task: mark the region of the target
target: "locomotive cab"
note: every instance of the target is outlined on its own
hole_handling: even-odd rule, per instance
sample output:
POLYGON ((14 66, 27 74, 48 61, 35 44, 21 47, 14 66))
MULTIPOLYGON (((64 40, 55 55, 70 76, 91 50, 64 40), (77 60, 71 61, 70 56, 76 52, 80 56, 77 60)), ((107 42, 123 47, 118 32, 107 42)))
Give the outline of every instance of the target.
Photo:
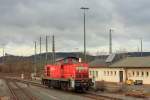
POLYGON ((88 67, 86 66, 77 66, 76 69, 76 79, 84 79, 88 78, 89 74, 88 76, 88 67))
POLYGON ((88 90, 88 88, 92 85, 92 81, 93 80, 89 79, 89 73, 88 64, 82 63, 81 63, 77 66, 76 67, 75 82, 75 90, 84 90, 82 91, 87 90, 88 90))

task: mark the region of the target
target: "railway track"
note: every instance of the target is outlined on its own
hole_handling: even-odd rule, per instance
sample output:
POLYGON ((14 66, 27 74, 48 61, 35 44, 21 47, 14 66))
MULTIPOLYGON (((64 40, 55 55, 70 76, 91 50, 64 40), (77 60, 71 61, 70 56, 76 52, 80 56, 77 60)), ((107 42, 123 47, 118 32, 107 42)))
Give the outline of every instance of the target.
POLYGON ((11 94, 12 94, 12 98, 11 96, 12 100, 38 100, 35 96, 31 95, 31 93, 27 91, 16 83, 17 82, 13 80, 9 81, 11 80, 7 80, 6 83, 9 89, 11 94))
POLYGON ((10 85, 8 81, 6 81, 6 83, 8 87, 11 94, 11 99, 15 100, 19 100, 14 91, 10 85))
MULTIPOLYGON (((90 93, 92 92, 80 93, 82 94, 72 92, 64 91, 62 92, 65 92, 70 93, 74 95, 77 95, 89 98, 96 100, 122 100, 122 99, 115 97, 106 96, 98 94, 90 93)), ((35 86, 43 88, 50 89, 46 86, 42 85, 42 84, 29 81, 20 80, 16 79, 12 79, 15 81, 16 81, 26 84, 35 86)), ((59 91, 60 91, 60 90, 59 89, 59 91)), ((32 100, 32 99, 31 98, 31 100, 32 100)))

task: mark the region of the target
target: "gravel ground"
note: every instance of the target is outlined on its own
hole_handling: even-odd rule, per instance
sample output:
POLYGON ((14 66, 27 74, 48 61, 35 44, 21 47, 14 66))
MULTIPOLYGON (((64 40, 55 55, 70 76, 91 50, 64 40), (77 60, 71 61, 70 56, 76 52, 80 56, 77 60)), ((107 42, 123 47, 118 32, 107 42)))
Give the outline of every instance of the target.
MULTIPOLYGON (((147 99, 142 99, 142 98, 135 98, 135 97, 131 97, 131 96, 125 96, 124 94, 117 94, 117 93, 107 93, 107 92, 94 92, 96 94, 104 95, 104 96, 117 97, 124 100, 150 100, 150 98, 147 99)), ((149 88, 144 88, 144 87, 140 86, 140 89, 141 87, 146 91, 150 90, 149 88)), ((63 98, 63 100, 70 100, 70 99, 63 98)), ((134 86, 134 88, 137 88, 138 89, 139 88, 139 85, 138 88, 137 88, 137 86, 134 86)), ((38 81, 33 80, 33 81, 38 83, 38 81)), ((130 89, 133 89, 133 88, 129 87, 130 89)), ((58 99, 58 100, 61 100, 61 99, 58 99)), ((74 100, 74 98, 72 100, 74 100)), ((75 100, 77 100, 76 98, 75 100)), ((56 93, 56 94, 58 94, 56 93)), ((57 92, 57 91, 56 91, 57 92)), ((69 98, 69 97, 68 97, 69 98)), ((80 99, 79 100, 80 100, 80 99)), ((82 99, 81 100, 82 100, 82 99)))
POLYGON ((51 89, 47 89, 34 86, 31 85, 27 86, 27 85, 23 83, 17 82, 18 85, 23 88, 37 98, 39 99, 37 100, 92 100, 94 99, 90 99, 85 97, 80 96, 76 94, 67 93, 60 90, 51 89))
MULTIPOLYGON (((59 90, 51 89, 47 89, 34 86, 28 86, 25 84, 18 82, 17 83, 18 85, 26 91, 30 92, 29 93, 37 98, 39 99, 37 100, 94 100, 92 99, 91 99, 84 97, 74 94, 64 92, 59 90)), ((7 85, 6 86, 5 80, 0 79, 0 97, 3 97, 2 99, 0 98, 0 100, 10 100, 11 93, 10 92, 7 85)), ((19 89, 18 91, 18 88, 11 82, 9 82, 9 83, 14 90, 15 88, 15 92, 19 92, 17 93, 20 94, 21 97, 19 97, 23 100, 24 100, 23 97, 24 97, 22 94, 22 97, 19 89)))
POLYGON ((51 89, 46 89, 34 86, 30 86, 30 90, 29 91, 31 90, 35 92, 32 93, 37 96, 39 99, 44 100, 94 100, 92 99, 91 99, 77 95, 69 93, 64 92, 59 90, 51 89))
MULTIPOLYGON (((60 90, 50 89, 46 89, 30 85, 29 87, 25 84, 17 82, 17 84, 31 93, 33 93, 31 94, 35 96, 40 100, 93 100, 91 99, 77 95, 69 93, 64 92, 60 90)), ((150 98, 148 99, 136 98, 119 94, 114 93, 113 95, 113 93, 99 92, 94 92, 97 94, 103 95, 105 96, 116 97, 120 98, 124 100, 150 100, 150 98)), ((8 95, 8 91, 7 91, 8 89, 6 85, 3 83, 5 83, 2 79, 2 82, 0 79, 0 92, 2 91, 4 92, 0 93, 0 97, 2 95, 6 96, 8 95), (2 86, 4 88, 1 88, 1 84, 2 86)), ((148 91, 149 90, 147 87, 146 91, 148 91)), ((40 82, 36 80, 35 82, 39 83, 37 82, 40 82)), ((135 88, 137 88, 136 86, 135 88)))
POLYGON ((137 98, 129 96, 125 96, 124 94, 110 93, 104 92, 93 92, 93 93, 102 95, 106 96, 115 97, 119 98, 123 100, 150 100, 150 98, 137 98))
POLYGON ((2 99, 3 100, 10 100, 10 95, 11 95, 9 90, 4 80, 2 79, 0 79, 0 100, 2 99))

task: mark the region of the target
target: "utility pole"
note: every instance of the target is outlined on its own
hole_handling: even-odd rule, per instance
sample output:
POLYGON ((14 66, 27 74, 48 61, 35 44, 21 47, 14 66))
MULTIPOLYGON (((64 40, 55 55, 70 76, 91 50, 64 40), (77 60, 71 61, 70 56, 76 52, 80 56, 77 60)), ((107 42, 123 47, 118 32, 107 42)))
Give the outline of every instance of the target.
POLYGON ((35 50, 34 61, 34 72, 36 76, 37 68, 37 58, 36 60, 37 50, 36 52, 37 46, 36 45, 37 45, 35 40, 35 50))
POLYGON ((86 25, 85 20, 86 16, 85 11, 89 9, 90 8, 84 7, 79 8, 83 10, 84 20, 84 60, 86 63, 86 28, 85 23, 86 25))
POLYGON ((143 41, 141 37, 141 56, 143 56, 143 41))
POLYGON ((45 60, 47 65, 48 56, 47 52, 48 54, 48 36, 46 34, 46 53, 45 60))
POLYGON ((112 29, 110 29, 109 32, 109 54, 112 54, 112 29))
POLYGON ((55 64, 55 38, 53 34, 52 39, 52 64, 55 64))

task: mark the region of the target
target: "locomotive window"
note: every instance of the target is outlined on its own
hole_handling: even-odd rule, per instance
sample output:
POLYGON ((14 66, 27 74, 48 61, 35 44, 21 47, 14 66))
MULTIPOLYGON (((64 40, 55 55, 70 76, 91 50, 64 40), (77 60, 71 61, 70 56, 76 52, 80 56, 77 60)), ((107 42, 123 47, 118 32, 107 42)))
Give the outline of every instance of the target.
POLYGON ((72 60, 73 63, 78 63, 77 60, 72 60))
POLYGON ((72 63, 72 59, 70 57, 68 60, 68 63, 72 63))
POLYGON ((64 63, 68 63, 67 60, 64 60, 64 63))
POLYGON ((85 70, 87 70, 87 67, 76 67, 76 70, 80 71, 78 72, 85 70))

